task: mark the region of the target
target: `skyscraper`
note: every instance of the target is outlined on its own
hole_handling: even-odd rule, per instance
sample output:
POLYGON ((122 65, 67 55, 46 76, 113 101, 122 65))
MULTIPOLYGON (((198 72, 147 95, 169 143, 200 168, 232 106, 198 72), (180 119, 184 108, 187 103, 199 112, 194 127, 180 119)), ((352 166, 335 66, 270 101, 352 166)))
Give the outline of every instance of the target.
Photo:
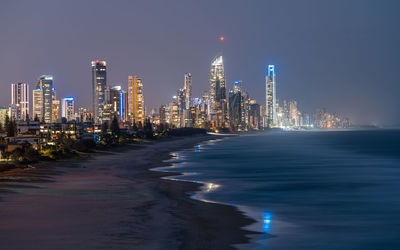
POLYGON ((18 83, 14 84, 11 84, 11 101, 10 114, 12 119, 17 120, 26 120, 29 116, 29 85, 26 83, 18 83))
POLYGON ((94 116, 94 120, 96 124, 102 123, 104 105, 106 104, 105 101, 106 79, 106 62, 104 61, 97 60, 91 62, 92 68, 92 107, 94 116))
POLYGON ((33 118, 34 120, 43 121, 43 92, 41 88, 35 88, 33 91, 33 118))
POLYGON ((242 129, 243 125, 242 123, 243 119, 242 118, 242 96, 241 91, 242 93, 241 86, 241 81, 235 81, 234 83, 233 90, 230 90, 229 95, 229 118, 231 125, 232 128, 237 131, 242 129))
POLYGON ((61 104, 60 100, 53 99, 52 104, 52 122, 54 123, 61 122, 61 104))
POLYGON ((271 127, 276 125, 276 109, 275 111, 276 103, 276 78, 275 69, 274 65, 268 65, 266 79, 266 96, 265 115, 266 123, 267 127, 271 127))
POLYGON ((61 115, 64 119, 65 117, 67 121, 71 121, 75 119, 74 100, 74 98, 72 97, 69 97, 61 99, 61 115))
POLYGON ((212 124, 212 127, 216 128, 225 126, 227 105, 226 104, 226 91, 224 69, 223 60, 222 56, 217 56, 212 62, 210 70, 210 95, 209 93, 210 102, 209 119, 212 124))
POLYGON ((53 103, 52 102, 54 97, 53 76, 49 75, 42 75, 39 79, 37 86, 33 91, 33 116, 46 123, 52 123, 52 107, 53 103))
POLYGON ((128 76, 128 109, 129 115, 131 122, 136 122, 136 123, 140 122, 144 125, 145 111, 144 101, 143 88, 142 79, 141 79, 136 76, 128 76))
POLYGON ((185 98, 184 121, 184 126, 187 127, 192 127, 192 125, 191 112, 190 112, 192 104, 191 102, 192 94, 192 74, 190 73, 186 73, 184 76, 184 92, 185 98))

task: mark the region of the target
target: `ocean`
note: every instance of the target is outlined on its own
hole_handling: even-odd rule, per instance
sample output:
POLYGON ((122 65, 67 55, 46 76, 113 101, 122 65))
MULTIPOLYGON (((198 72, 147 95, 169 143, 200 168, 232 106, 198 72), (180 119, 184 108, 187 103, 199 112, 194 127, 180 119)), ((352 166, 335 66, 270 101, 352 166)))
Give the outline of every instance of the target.
POLYGON ((171 160, 172 166, 163 170, 180 172, 184 175, 169 178, 185 181, 202 182, 205 188, 193 195, 194 198, 210 202, 216 202, 236 206, 258 222, 247 228, 263 234, 253 235, 251 244, 236 246, 241 249, 298 249, 336 249, 362 250, 377 249, 400 249, 400 130, 333 130, 331 131, 276 131, 221 138, 198 145, 191 149, 174 153, 171 160))

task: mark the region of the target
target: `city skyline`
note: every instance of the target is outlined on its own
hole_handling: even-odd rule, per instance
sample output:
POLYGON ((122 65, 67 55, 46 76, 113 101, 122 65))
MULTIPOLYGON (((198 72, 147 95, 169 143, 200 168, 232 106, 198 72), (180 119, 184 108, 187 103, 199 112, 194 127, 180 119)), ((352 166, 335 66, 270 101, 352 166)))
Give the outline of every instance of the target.
MULTIPOLYGON (((384 4, 368 2, 352 1, 344 7, 341 3, 314 3, 317 7, 310 8, 308 4, 298 7, 312 16, 308 18, 294 12, 292 17, 266 25, 269 18, 263 16, 259 8, 276 7, 278 14, 283 12, 281 4, 256 2, 245 11, 255 13, 247 23, 234 20, 222 21, 215 27, 201 24, 199 15, 192 16, 198 32, 190 30, 186 38, 182 39, 177 29, 171 27, 172 34, 160 40, 158 35, 165 34, 157 28, 152 34, 145 33, 145 25, 133 25, 136 30, 149 45, 144 44, 123 33, 127 27, 125 23, 127 14, 123 9, 128 9, 129 3, 119 4, 110 14, 121 11, 120 17, 105 23, 108 43, 88 44, 79 30, 65 29, 66 34, 73 35, 74 39, 63 36, 47 22, 51 17, 64 27, 66 21, 60 10, 72 8, 72 4, 63 3, 58 6, 44 1, 37 3, 28 3, 21 9, 21 14, 42 7, 50 13, 49 17, 33 15, 31 24, 17 23, 15 27, 21 33, 12 33, 8 27, 1 26, 6 33, 6 41, 0 48, 4 67, 0 71, 2 92, 0 105, 9 105, 9 87, 11 83, 27 82, 32 90, 40 75, 48 74, 54 76, 54 84, 60 97, 73 96, 77 99, 75 107, 90 107, 91 76, 88 72, 88 61, 99 59, 107 61, 109 68, 107 83, 110 87, 116 83, 127 89, 127 76, 133 74, 143 77, 147 109, 157 108, 162 104, 167 104, 178 88, 183 85, 182 76, 185 72, 192 72, 192 96, 200 96, 208 86, 208 74, 210 61, 218 52, 223 51, 226 73, 226 90, 231 89, 234 80, 243 80, 243 86, 258 103, 263 104, 265 66, 274 63, 279 78, 277 86, 278 99, 297 100, 302 109, 310 113, 321 107, 347 116, 357 123, 400 124, 397 109, 399 102, 395 95, 396 84, 395 69, 399 66, 396 58, 399 52, 398 47, 382 46, 399 36, 394 24, 398 18, 394 13, 398 3, 389 1, 384 4), (50 44, 46 46, 32 42, 31 52, 24 49, 26 42, 18 38, 25 34, 35 37, 46 30, 51 30, 50 44), (263 33, 267 26, 276 35, 267 41, 263 33), (299 21, 300 31, 296 32, 289 26, 296 17, 299 21), (311 34, 315 34, 316 43, 309 47, 306 38, 311 34), (345 18, 341 20, 334 19, 333 11, 342 11, 345 18), (314 12, 318 6, 327 16, 323 18, 314 12), (76 44, 81 43, 88 52, 76 51, 76 44), (121 31, 110 30, 110 25, 123 25, 121 31), (168 60, 173 54, 177 56, 178 61, 168 65, 168 60), (42 23, 42 30, 37 30, 31 25, 42 23), (226 25, 228 21, 234 22, 235 31, 226 25), (313 24, 316 17, 321 18, 321 23, 313 24), (218 39, 220 35, 224 35, 223 46, 218 39), (148 54, 149 46, 154 48, 154 53, 148 54), (355 18, 350 15, 357 7, 355 18), (335 43, 326 42, 334 37, 335 43), (39 54, 45 55, 46 60, 42 60, 39 54), (172 43, 176 38, 178 47, 172 43), (349 54, 351 59, 344 60, 349 54), (28 34, 26 28, 32 29, 28 34), (67 47, 65 42, 71 42, 67 47)), ((87 10, 87 17, 75 20, 85 26, 91 24, 90 17, 107 6, 97 7, 95 12, 88 11, 90 4, 82 4, 79 13, 87 10)), ((216 12, 227 7, 223 1, 216 4, 216 10, 203 13, 211 21, 217 19, 216 12)), ((5 24, 10 17, 6 11, 16 7, 12 2, 7 2, 1 13, 5 24)), ((165 18, 167 24, 175 23, 177 19, 167 18, 156 10, 156 23, 165 18)), ((235 2, 226 10, 230 13, 238 13, 242 3, 235 2)), ((206 9, 205 3, 197 3, 192 5, 184 3, 184 7, 206 9)), ((150 9, 153 3, 133 5, 142 10, 150 9)), ((173 13, 179 11, 174 7, 167 7, 173 13)), ((176 23, 179 28, 186 27, 184 23, 176 23)), ((182 18, 186 13, 179 13, 182 18)))

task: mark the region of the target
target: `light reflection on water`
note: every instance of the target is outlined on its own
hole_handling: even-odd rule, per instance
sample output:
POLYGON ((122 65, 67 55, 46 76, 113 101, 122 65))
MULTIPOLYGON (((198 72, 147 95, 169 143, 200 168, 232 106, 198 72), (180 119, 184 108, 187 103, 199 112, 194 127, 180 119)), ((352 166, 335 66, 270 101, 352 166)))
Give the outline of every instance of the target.
POLYGON ((399 131, 355 131, 345 132, 332 132, 293 132, 232 138, 213 141, 209 143, 197 145, 190 151, 185 151, 176 154, 174 166, 186 174, 176 178, 182 181, 204 183, 203 189, 192 197, 201 200, 237 206, 248 215, 258 221, 248 229, 264 232, 263 236, 252 237, 257 243, 242 249, 264 249, 268 241, 268 249, 360 249, 364 250, 379 249, 400 249, 399 233, 400 189, 400 153, 397 144, 400 139, 399 131), (187 172, 200 174, 189 176, 187 172), (242 209, 249 206, 250 210, 242 209))

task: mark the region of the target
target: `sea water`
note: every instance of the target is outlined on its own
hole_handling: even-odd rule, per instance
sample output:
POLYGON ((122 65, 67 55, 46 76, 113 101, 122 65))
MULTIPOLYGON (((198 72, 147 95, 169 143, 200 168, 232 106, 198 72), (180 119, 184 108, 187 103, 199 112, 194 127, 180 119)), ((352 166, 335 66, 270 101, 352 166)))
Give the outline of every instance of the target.
POLYGON ((349 130, 347 131, 302 131, 290 132, 278 131, 224 138, 197 145, 193 149, 174 153, 170 170, 182 172, 183 176, 171 177, 181 180, 200 182, 205 183, 201 192, 197 193, 192 197, 206 201, 223 203, 236 206, 258 222, 246 228, 263 233, 252 237, 252 243, 236 247, 243 249, 322 249, 326 250, 335 249, 400 249, 400 130, 349 130))

